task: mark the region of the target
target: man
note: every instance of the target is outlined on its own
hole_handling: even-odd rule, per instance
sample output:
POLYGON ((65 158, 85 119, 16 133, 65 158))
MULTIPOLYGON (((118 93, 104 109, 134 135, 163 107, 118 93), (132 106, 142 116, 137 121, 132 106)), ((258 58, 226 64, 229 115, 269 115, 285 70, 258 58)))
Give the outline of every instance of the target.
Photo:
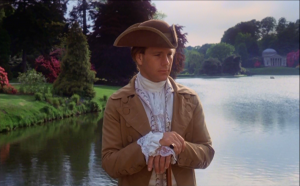
POLYGON ((175 26, 169 26, 166 22, 157 20, 151 20, 133 25, 124 31, 116 40, 114 45, 120 47, 132 47, 131 52, 133 59, 136 63, 139 73, 133 77, 129 84, 119 90, 110 97, 107 103, 104 115, 102 145, 102 165, 105 171, 113 178, 118 178, 118 185, 131 185, 135 186, 148 185, 164 185, 172 183, 172 185, 196 185, 194 169, 199 168, 205 169, 212 160, 214 155, 214 151, 210 137, 206 127, 203 110, 197 94, 192 90, 175 82, 169 75, 172 67, 173 59, 178 42, 175 26))

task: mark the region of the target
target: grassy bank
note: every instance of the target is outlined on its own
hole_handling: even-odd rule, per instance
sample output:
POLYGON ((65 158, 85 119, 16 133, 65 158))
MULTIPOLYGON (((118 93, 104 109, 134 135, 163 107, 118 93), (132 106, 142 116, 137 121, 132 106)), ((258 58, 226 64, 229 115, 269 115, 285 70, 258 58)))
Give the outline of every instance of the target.
MULTIPOLYGON (((63 106, 55 107, 51 105, 45 101, 36 101, 34 95, 16 95, 0 94, 0 132, 7 131, 22 127, 35 125, 43 123, 47 121, 51 121, 56 119, 60 119, 86 113, 87 112, 91 112, 87 106, 90 103, 76 105, 73 109, 69 109, 67 106, 63 106)), ((96 102, 100 109, 102 110, 106 103, 106 99, 103 99, 104 96, 108 97, 114 92, 121 87, 103 86, 95 86, 96 97, 90 101, 96 102)), ((13 85, 17 88, 18 88, 18 85, 13 85)))
POLYGON ((254 75, 299 75, 299 68, 282 67, 266 67, 264 68, 247 68, 247 71, 254 75))

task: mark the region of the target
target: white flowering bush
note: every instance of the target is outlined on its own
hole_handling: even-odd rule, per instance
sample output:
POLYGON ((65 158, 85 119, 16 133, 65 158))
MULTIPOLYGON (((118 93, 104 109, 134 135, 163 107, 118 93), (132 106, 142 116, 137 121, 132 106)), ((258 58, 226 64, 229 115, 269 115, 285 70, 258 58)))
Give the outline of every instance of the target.
POLYGON ((46 79, 42 73, 38 72, 37 72, 33 69, 31 69, 24 73, 19 73, 18 79, 19 83, 21 83, 20 89, 23 91, 20 93, 32 94, 37 92, 41 92, 44 93, 44 91, 47 87, 46 83, 46 79))

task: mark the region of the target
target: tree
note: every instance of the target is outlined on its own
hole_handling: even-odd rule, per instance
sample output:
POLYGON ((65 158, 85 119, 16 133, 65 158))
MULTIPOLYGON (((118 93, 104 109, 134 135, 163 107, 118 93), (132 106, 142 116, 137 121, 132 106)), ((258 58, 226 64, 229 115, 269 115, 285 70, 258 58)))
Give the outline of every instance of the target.
MULTIPOLYGON (((153 19, 156 19, 163 20, 168 16, 166 14, 161 11, 156 11, 154 15, 153 14, 153 19)), ((156 9, 156 7, 155 3, 151 3, 151 5, 155 7, 156 9)))
POLYGON ((14 9, 14 13, 9 16, 5 17, 3 21, 3 27, 9 32, 12 43, 12 55, 22 51, 22 57, 23 71, 27 70, 26 69, 26 63, 27 54, 31 53, 35 50, 37 50, 43 55, 47 55, 53 45, 59 41, 57 36, 62 32, 64 19, 64 12, 66 9, 66 4, 67 0, 44 0, 36 1, 38 0, 14 1, 10 0, 11 4, 14 9))
POLYGON ((175 53, 172 67, 171 71, 170 76, 175 79, 177 75, 178 74, 183 70, 184 66, 185 57, 184 52, 185 45, 187 41, 186 37, 187 33, 182 33, 183 26, 177 25, 175 25, 176 32, 178 39, 178 46, 176 49, 176 53, 175 53))
POLYGON ((91 70, 90 58, 90 54, 86 37, 82 32, 81 28, 80 28, 78 23, 75 22, 72 26, 69 33, 67 37, 67 45, 66 54, 63 59, 61 65, 61 72, 56 80, 53 84, 53 88, 56 93, 62 93, 65 95, 70 96, 74 94, 78 94, 84 97, 89 97, 91 98, 95 96, 95 92, 93 88, 93 84, 96 79, 95 76, 95 72, 91 70))
POLYGON ((247 48, 245 43, 241 43, 235 48, 237 48, 236 53, 240 55, 242 60, 242 66, 244 67, 248 66, 246 64, 246 62, 248 58, 248 53, 247 48))
POLYGON ((61 63, 59 59, 60 59, 64 52, 64 49, 56 49, 56 50, 50 53, 50 58, 45 58, 42 55, 35 59, 35 67, 36 71, 40 72, 46 77, 47 81, 48 82, 53 83, 57 78, 60 72, 60 63, 61 63))
POLYGON ((283 17, 281 17, 278 21, 278 25, 276 27, 276 32, 279 33, 283 32, 286 28, 287 26, 287 22, 285 18, 283 17))
POLYGON ((88 12, 93 10, 94 9, 97 2, 95 2, 91 0, 80 0, 82 1, 77 1, 77 5, 73 7, 72 11, 69 13, 70 17, 68 20, 71 24, 72 23, 76 21, 79 23, 83 30, 83 32, 86 36, 89 33, 88 28, 92 27, 90 26, 92 25, 87 24, 87 20, 91 19, 91 15, 89 16, 88 17, 88 12))
POLYGON ((206 54, 207 50, 214 44, 210 44, 206 43, 207 44, 203 44, 201 47, 197 48, 194 48, 201 54, 203 54, 205 59, 209 58, 208 57, 206 54))
POLYGON ((10 38, 8 32, 3 28, 2 23, 3 18, 5 18, 5 12, 3 7, 1 10, 0 8, 0 66, 1 66, 5 69, 8 74, 8 78, 11 79, 12 79, 13 75, 10 69, 9 63, 10 47, 10 38))
POLYGON ((262 36, 270 35, 268 34, 273 31, 275 29, 276 23, 276 19, 273 17, 267 17, 263 19, 262 19, 260 23, 261 23, 261 32, 262 36))
POLYGON ((230 55, 232 55, 234 51, 235 51, 234 46, 231 45, 226 43, 218 43, 213 45, 208 49, 206 53, 208 57, 212 58, 216 58, 220 61, 223 61, 223 59, 230 55))
POLYGON ((200 71, 204 74, 211 75, 215 75, 220 74, 222 69, 221 64, 221 63, 218 59, 214 58, 210 58, 204 61, 202 67, 202 71, 200 71))
POLYGON ((187 52, 186 59, 186 67, 187 71, 191 74, 195 73, 196 70, 198 73, 202 65, 202 63, 204 59, 204 55, 202 54, 201 54, 195 50, 191 50, 187 52))
POLYGON ((240 57, 235 55, 231 55, 224 59, 224 61, 222 65, 222 67, 223 73, 227 73, 233 75, 238 74, 241 70, 241 68, 240 57))
POLYGON ((239 34, 250 34, 250 43, 246 45, 247 47, 248 52, 249 56, 256 56, 260 55, 258 46, 257 41, 260 37, 260 22, 253 19, 254 20, 239 23, 233 27, 232 27, 225 31, 221 40, 221 42, 224 42, 232 45, 236 45, 236 40, 239 34))
POLYGON ((136 66, 131 57, 129 47, 114 47, 113 44, 116 38, 125 30, 130 26, 134 24, 146 21, 152 18, 156 10, 154 6, 152 6, 149 0, 143 1, 119 1, 109 0, 105 2, 98 3, 97 8, 98 11, 90 12, 95 22, 93 27, 93 31, 89 37, 89 41, 91 52, 91 63, 94 64, 97 72, 97 76, 106 83, 122 85, 127 84, 129 80, 137 71, 136 66))
POLYGON ((254 19, 252 20, 247 22, 243 22, 239 23, 233 27, 232 27, 225 31, 221 39, 221 42, 224 42, 233 45, 235 44, 235 39, 238 34, 241 33, 246 34, 244 33, 249 33, 253 39, 254 37, 256 41, 260 36, 260 22, 254 19))

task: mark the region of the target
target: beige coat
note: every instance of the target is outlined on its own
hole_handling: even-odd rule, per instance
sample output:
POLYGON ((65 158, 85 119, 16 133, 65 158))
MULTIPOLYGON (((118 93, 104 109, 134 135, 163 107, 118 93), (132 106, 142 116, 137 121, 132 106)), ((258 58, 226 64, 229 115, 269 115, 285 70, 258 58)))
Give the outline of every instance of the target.
MULTIPOLYGON (((119 90, 110 97, 107 103, 104 115, 102 143, 102 167, 111 177, 118 178, 119 185, 144 186, 148 185, 152 173, 148 171, 144 156, 139 145, 137 144, 137 140, 151 131, 147 116, 143 106, 138 96, 135 91, 134 83, 136 77, 134 77, 129 84, 119 90)), ((194 169, 205 169, 209 165, 213 158, 214 152, 211 139, 206 127, 203 110, 197 94, 192 90, 175 82, 172 78, 168 77, 173 87, 174 91, 173 116, 170 130, 175 131, 183 137, 186 141, 186 150, 180 154, 175 165, 172 165, 172 169, 177 185, 191 186, 196 184, 194 169)))

